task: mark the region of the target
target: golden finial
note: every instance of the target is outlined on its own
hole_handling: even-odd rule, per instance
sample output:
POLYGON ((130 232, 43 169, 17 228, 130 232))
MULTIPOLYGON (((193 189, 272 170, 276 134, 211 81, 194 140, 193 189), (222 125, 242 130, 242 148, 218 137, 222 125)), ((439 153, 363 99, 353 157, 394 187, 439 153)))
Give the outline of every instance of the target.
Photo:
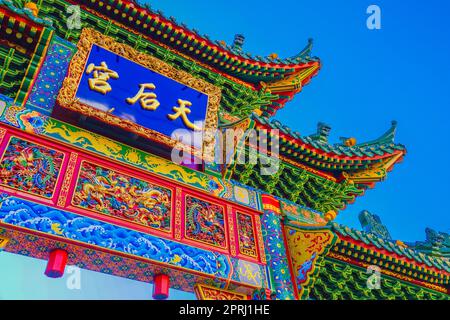
POLYGON ((273 53, 269 55, 268 58, 272 60, 274 60, 278 58, 278 54, 277 53, 273 53))
POLYGON ((253 112, 254 113, 259 116, 261 116, 263 113, 264 112, 260 109, 254 109, 253 112))
POLYGON ((32 2, 27 2, 24 6, 24 8, 30 9, 31 10, 33 15, 36 17, 38 16, 39 10, 36 4, 32 2))
POLYGON ((335 220, 337 216, 337 212, 332 210, 331 210, 327 212, 324 217, 326 221, 328 221, 329 222, 335 220))
POLYGON ((357 142, 357 140, 356 139, 352 137, 353 138, 350 138, 346 139, 344 143, 346 145, 344 146, 350 147, 355 146, 357 142))
POLYGON ((403 242, 399 240, 397 240, 396 243, 396 245, 404 248, 408 248, 408 246, 403 242))

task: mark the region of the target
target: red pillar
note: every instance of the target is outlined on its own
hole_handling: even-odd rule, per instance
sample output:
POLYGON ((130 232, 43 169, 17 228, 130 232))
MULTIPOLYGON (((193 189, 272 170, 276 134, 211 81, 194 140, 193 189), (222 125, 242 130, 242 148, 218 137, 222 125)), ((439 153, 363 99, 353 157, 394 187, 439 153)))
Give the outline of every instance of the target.
POLYGON ((158 300, 164 300, 168 298, 169 297, 169 293, 170 281, 169 276, 168 276, 164 274, 159 274, 154 277, 153 295, 153 299, 158 300))
POLYGON ((45 273, 45 275, 51 278, 59 278, 63 276, 66 264, 67 264, 68 255, 66 251, 61 249, 56 249, 52 251, 51 250, 45 273))

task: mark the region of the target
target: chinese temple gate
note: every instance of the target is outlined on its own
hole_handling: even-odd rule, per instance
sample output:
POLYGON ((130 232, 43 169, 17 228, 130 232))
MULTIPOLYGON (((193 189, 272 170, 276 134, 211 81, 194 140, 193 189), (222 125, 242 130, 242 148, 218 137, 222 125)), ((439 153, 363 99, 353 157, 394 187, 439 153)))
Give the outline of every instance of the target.
POLYGON ((268 57, 253 56, 244 52, 244 37, 239 34, 231 45, 211 39, 150 8, 127 0, 39 0, 35 2, 0 0, 0 250, 48 261, 45 275, 60 278, 68 265, 154 284, 154 299, 167 299, 170 288, 194 293, 200 299, 449 299, 449 235, 427 229, 427 241, 407 244, 392 239, 378 217, 366 211, 360 214, 363 232, 333 222, 339 212, 381 181, 406 154, 405 146, 394 142, 396 121, 380 138, 360 144, 353 138, 344 138, 340 144, 329 144, 330 127, 320 122, 316 133, 305 137, 270 118, 306 86, 321 68, 321 61, 312 55, 312 41, 296 56, 284 60, 273 54, 268 57), (236 160, 220 162, 212 155, 219 145, 214 132, 225 132, 228 128, 242 133, 233 137, 233 152, 224 151, 225 157, 236 160), (266 133, 267 150, 246 134, 249 130, 266 133), (274 164, 274 150, 278 151, 275 171, 264 175, 264 170, 274 164), (181 139, 191 134, 201 136, 193 144, 181 139), (240 157, 248 158, 258 152, 258 161, 237 161, 240 157), (178 154, 190 154, 179 162, 173 161, 174 151, 178 154))

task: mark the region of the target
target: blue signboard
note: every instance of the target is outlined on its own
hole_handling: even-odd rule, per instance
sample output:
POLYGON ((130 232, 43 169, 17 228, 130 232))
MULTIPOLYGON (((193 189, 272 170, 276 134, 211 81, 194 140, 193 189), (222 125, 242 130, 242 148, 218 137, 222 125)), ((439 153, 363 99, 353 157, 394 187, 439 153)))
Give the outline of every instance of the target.
POLYGON ((170 137, 175 130, 182 129, 197 131, 201 131, 208 111, 208 95, 123 57, 97 45, 93 44, 77 89, 75 97, 83 104, 102 111, 121 119, 133 122, 140 126, 156 131, 170 137))

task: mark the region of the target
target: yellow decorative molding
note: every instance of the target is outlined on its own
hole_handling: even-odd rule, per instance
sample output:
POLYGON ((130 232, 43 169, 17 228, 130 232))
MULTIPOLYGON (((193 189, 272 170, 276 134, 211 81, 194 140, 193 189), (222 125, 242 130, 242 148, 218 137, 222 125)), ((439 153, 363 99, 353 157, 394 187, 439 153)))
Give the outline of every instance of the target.
POLYGON ((239 293, 227 290, 217 288, 210 286, 205 285, 197 284, 194 288, 196 295, 199 300, 249 300, 246 294, 239 293))
POLYGON ((70 186, 73 176, 75 170, 75 166, 77 161, 78 155, 77 153, 71 153, 67 167, 66 167, 64 180, 62 186, 60 190, 60 194, 58 200, 57 205, 61 207, 64 207, 66 203, 69 192, 70 186))
POLYGON ((4 249, 10 240, 11 239, 1 236, 0 237, 0 251, 4 249))
POLYGON ((234 226, 233 219, 233 212, 232 207, 228 207, 227 217, 228 221, 227 221, 229 232, 230 242, 230 250, 232 255, 235 256, 236 256, 237 252, 236 251, 236 246, 235 241, 236 243, 234 226))
POLYGON ((30 9, 35 17, 38 17, 39 9, 37 5, 35 3, 31 2, 27 2, 24 6, 24 8, 30 9))
POLYGON ((0 128, 0 142, 1 144, 3 140, 5 135, 6 135, 7 130, 2 128, 0 128))
POLYGON ((302 90, 302 84, 304 80, 318 70, 319 65, 318 63, 312 65, 312 66, 301 70, 296 73, 276 82, 268 83, 266 88, 272 93, 279 93, 295 91, 298 92, 302 90))
POLYGON ((351 147, 355 146, 357 142, 356 138, 353 137, 351 138, 346 139, 344 143, 346 145, 344 146, 351 147))
POLYGON ((176 189, 176 196, 175 217, 175 239, 179 241, 181 240, 182 236, 182 201, 183 203, 182 194, 182 189, 178 187, 176 189))
POLYGON ((330 222, 331 221, 335 220, 337 216, 337 212, 332 210, 331 210, 327 212, 324 217, 326 221, 330 222))
POLYGON ((281 214, 281 212, 280 208, 274 205, 270 204, 263 204, 263 209, 268 211, 272 211, 278 214, 281 214))

